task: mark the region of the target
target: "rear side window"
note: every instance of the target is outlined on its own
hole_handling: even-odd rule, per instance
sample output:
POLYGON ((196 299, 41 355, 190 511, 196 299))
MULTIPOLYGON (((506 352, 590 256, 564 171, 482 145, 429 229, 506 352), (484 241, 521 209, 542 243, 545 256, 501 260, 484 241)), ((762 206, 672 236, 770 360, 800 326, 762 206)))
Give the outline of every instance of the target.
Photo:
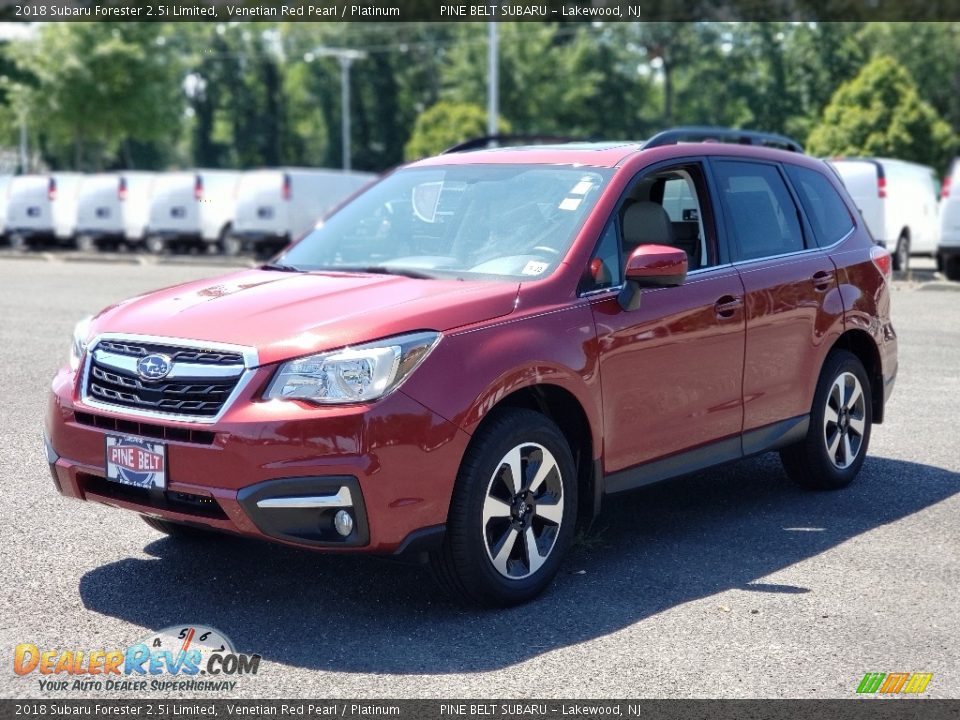
POLYGON ((836 243, 848 234, 854 228, 854 222, 845 204, 837 191, 827 178, 817 171, 786 164, 787 173, 793 183, 801 202, 820 244, 826 246, 836 243))
POLYGON ((776 166, 767 164, 736 161, 716 161, 713 165, 721 196, 724 210, 732 237, 733 251, 735 260, 747 260, 779 255, 804 250, 805 244, 797 210, 784 180, 776 166))

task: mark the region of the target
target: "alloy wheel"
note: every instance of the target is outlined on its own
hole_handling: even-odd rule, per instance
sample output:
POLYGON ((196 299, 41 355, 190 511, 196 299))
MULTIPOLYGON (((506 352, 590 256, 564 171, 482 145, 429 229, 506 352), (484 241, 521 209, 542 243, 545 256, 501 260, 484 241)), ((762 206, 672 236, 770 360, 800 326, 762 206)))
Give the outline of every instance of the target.
POLYGON ((824 415, 823 437, 827 449, 827 453, 835 467, 842 469, 849 467, 857 458, 862 448, 866 422, 866 399, 860 382, 855 375, 849 372, 844 372, 835 379, 828 395, 824 415))
POLYGON ((509 450, 498 464, 488 484, 482 510, 482 534, 488 557, 496 570, 503 576, 512 580, 518 580, 531 576, 539 570, 550 555, 556 543, 564 513, 563 483, 559 466, 553 454, 545 447, 536 443, 523 443, 509 450))

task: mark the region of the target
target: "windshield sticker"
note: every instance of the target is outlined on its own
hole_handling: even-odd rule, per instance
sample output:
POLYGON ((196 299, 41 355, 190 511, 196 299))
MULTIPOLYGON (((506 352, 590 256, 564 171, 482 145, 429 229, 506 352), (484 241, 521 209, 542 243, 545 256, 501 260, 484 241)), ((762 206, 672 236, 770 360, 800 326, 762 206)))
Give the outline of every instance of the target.
POLYGON ((576 210, 579 206, 583 198, 567 197, 560 203, 559 208, 561 210, 565 210, 569 211, 576 210))
POLYGON ((523 269, 522 272, 523 275, 538 275, 543 273, 548 267, 548 263, 540 261, 529 261, 523 269))
POLYGON ((570 195, 586 195, 593 186, 593 183, 588 180, 582 180, 575 185, 570 191, 570 195))
POLYGON ((443 184, 442 182, 428 182, 415 186, 412 195, 412 204, 414 212, 421 221, 428 223, 432 223, 435 221, 436 213, 443 184))

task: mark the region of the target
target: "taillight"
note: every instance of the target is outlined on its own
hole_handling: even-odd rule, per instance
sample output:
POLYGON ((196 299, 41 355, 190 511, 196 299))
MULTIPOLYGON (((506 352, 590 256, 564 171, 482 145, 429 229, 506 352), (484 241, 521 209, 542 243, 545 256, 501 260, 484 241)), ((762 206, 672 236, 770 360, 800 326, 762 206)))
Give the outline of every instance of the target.
POLYGON ((291 185, 291 178, 289 174, 285 173, 283 176, 282 195, 283 200, 288 201, 291 199, 292 188, 291 185))
POLYGON ((876 245, 871 248, 871 259, 873 263, 885 278, 889 280, 892 276, 892 255, 884 248, 876 245))
POLYGON ((120 177, 118 184, 118 199, 121 201, 125 201, 127 196, 127 183, 125 177, 120 177))
POLYGON ((48 182, 48 201, 55 201, 57 193, 57 187, 56 180, 51 177, 48 182))
POLYGON ((940 199, 945 199, 949 197, 951 189, 952 180, 952 176, 948 175, 944 180, 942 185, 940 199))
POLYGON ((885 177, 881 176, 877 179, 878 197, 882 199, 887 197, 886 186, 886 181, 885 177))
POLYGON ((203 199, 203 181, 201 176, 197 175, 195 178, 194 190, 194 194, 195 200, 200 201, 203 199))

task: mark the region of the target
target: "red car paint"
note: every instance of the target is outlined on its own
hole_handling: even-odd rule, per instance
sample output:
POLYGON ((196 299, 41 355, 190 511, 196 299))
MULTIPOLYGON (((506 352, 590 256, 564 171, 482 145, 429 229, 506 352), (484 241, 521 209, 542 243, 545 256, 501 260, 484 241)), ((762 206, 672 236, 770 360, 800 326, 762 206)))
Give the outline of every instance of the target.
MULTIPOLYGON (((678 462, 705 448, 722 449, 716 459, 730 459, 771 447, 777 424, 809 412, 821 365, 838 342, 860 354, 874 382, 874 417, 879 421, 897 369, 896 337, 890 322, 888 282, 871 260, 872 240, 838 180, 816 160, 783 151, 712 143, 676 145, 643 150, 638 146, 511 149, 447 155, 422 161, 419 168, 463 164, 543 164, 614 168, 614 173, 557 269, 545 278, 519 282, 450 281, 336 272, 286 274, 263 270, 244 270, 214 281, 198 281, 135 298, 101 312, 89 332, 146 335, 247 346, 257 350, 258 368, 218 421, 198 428, 213 435, 210 443, 168 439, 168 491, 212 499, 223 512, 217 518, 121 497, 103 483, 105 432, 137 433, 140 421, 156 432, 197 431, 197 423, 174 420, 140 420, 121 409, 90 407, 82 398, 79 373, 64 367, 54 380, 46 415, 46 433, 58 487, 65 496, 105 503, 160 517, 283 542, 258 526, 238 499, 238 491, 268 480, 296 477, 353 476, 359 483, 369 527, 369 540, 357 547, 322 546, 323 551, 395 552, 420 530, 444 525, 457 472, 472 435, 495 406, 522 396, 561 410, 563 428, 574 430, 585 497, 643 484, 628 474, 649 467, 655 480, 692 467, 678 462), (720 157, 792 164, 822 172, 839 191, 854 219, 855 229, 837 245, 782 257, 721 264, 689 277, 680 286, 644 289, 639 308, 625 311, 615 290, 581 296, 577 292, 601 233, 631 181, 649 167, 669 161, 720 157), (425 328, 443 333, 435 349, 399 389, 377 402, 336 406, 261 399, 281 361, 425 328)), ((710 239, 727 232, 720 218, 707 217, 710 239)))

